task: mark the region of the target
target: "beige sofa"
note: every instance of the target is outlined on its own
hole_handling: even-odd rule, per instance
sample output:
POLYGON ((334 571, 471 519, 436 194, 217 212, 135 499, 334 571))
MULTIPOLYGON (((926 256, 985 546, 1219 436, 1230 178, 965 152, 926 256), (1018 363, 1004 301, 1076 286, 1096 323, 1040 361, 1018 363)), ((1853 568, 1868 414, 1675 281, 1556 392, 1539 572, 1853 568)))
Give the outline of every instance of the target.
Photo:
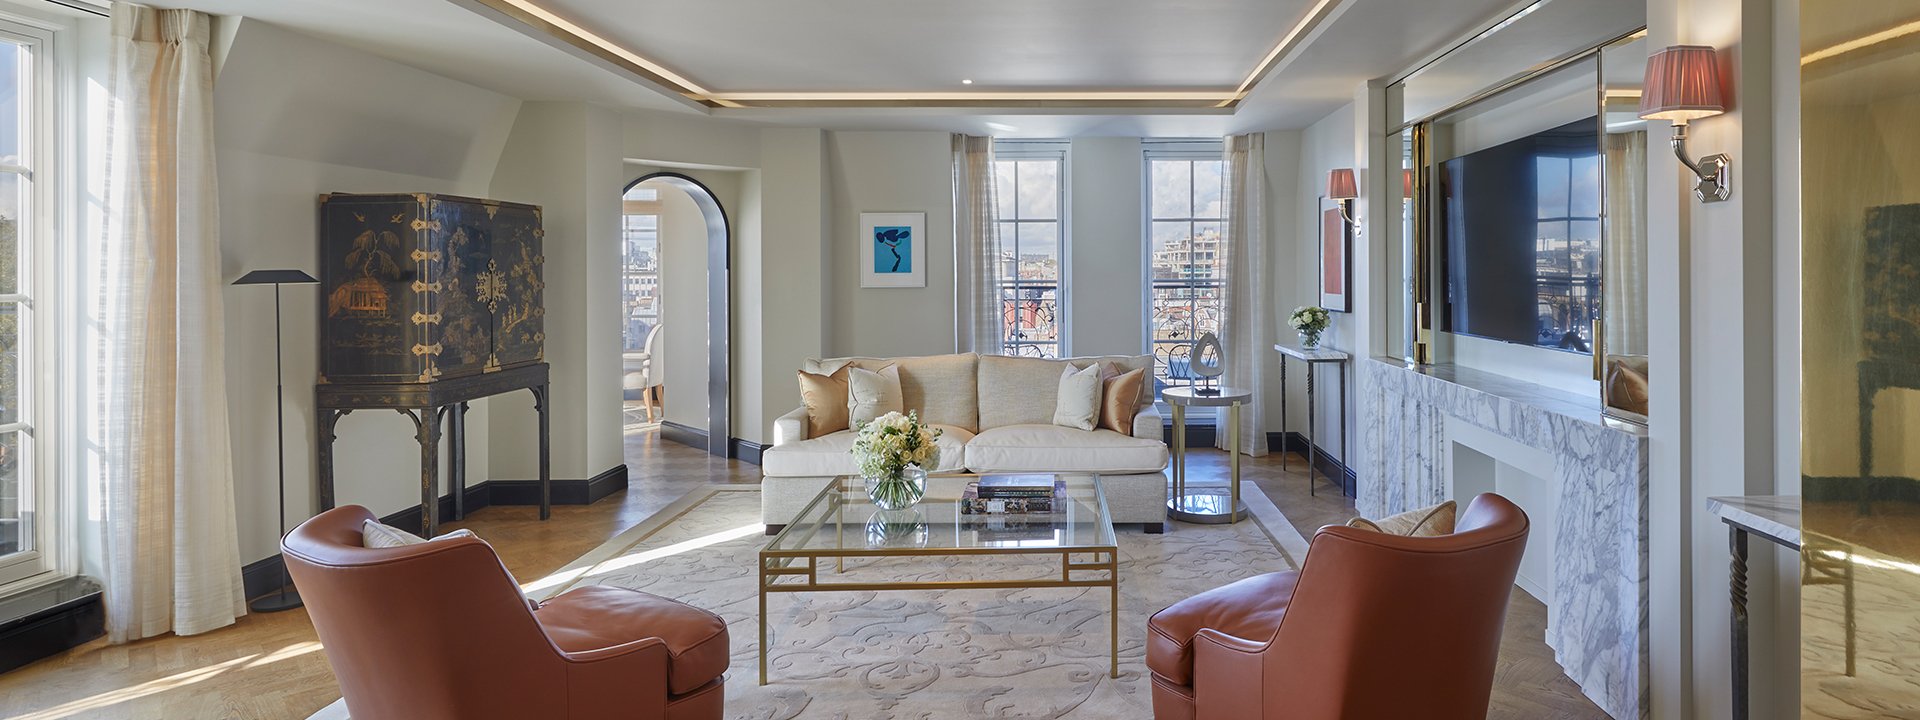
MULTIPOLYGON (((943 430, 938 472, 1008 473, 1015 472, 1061 472, 1099 474, 1114 523, 1146 523, 1148 532, 1160 532, 1166 516, 1167 484, 1163 472, 1169 459, 1161 418, 1152 406, 1152 382, 1145 382, 1130 436, 1103 429, 1088 431, 1052 425, 1058 384, 1064 363, 1082 367, 1094 362, 1110 362, 1129 369, 1152 367, 1151 355, 1072 358, 1058 360, 967 354, 900 358, 844 358, 806 361, 804 371, 829 375, 849 363, 869 370, 897 364, 906 408, 917 411, 922 420, 943 430)), ((771 531, 785 526, 832 477, 857 473, 852 456, 853 433, 846 429, 814 437, 804 406, 775 420, 773 445, 763 455, 763 516, 771 531)))

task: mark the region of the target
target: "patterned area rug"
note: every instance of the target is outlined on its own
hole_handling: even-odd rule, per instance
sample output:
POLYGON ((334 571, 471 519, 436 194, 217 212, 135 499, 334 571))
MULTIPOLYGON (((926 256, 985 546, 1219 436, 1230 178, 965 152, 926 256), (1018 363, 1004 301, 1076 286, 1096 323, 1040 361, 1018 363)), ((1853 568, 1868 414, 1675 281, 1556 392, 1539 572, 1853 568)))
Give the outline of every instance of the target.
MULTIPOLYGON (((1150 682, 1144 664, 1145 619, 1152 613, 1188 595, 1246 577, 1295 567, 1307 543, 1250 482, 1242 490, 1255 518, 1229 527, 1170 524, 1165 535, 1147 535, 1131 528, 1117 533, 1121 555, 1120 678, 1109 678, 1108 592, 1105 588, 801 593, 770 596, 770 685, 758 686, 755 562, 764 543, 757 488, 715 486, 697 491, 546 579, 527 584, 530 594, 541 598, 586 584, 621 586, 672 597, 719 614, 729 622, 733 658, 727 677, 727 717, 741 720, 1005 718, 1150 718, 1150 682)), ((847 562, 845 579, 906 578, 925 580, 1036 577, 1058 572, 1043 555, 1027 559, 881 559, 847 562)))

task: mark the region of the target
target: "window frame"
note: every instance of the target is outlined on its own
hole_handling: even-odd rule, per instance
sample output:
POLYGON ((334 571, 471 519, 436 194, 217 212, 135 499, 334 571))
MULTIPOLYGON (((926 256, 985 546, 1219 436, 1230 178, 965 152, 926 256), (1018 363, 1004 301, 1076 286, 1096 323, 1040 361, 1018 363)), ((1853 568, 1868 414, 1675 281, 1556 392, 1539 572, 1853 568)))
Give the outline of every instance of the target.
POLYGON ((16 422, 0 426, 0 432, 22 432, 20 467, 23 501, 29 488, 32 494, 34 549, 0 558, 0 597, 78 573, 81 478, 63 470, 80 467, 77 448, 61 441, 76 419, 62 412, 78 378, 68 364, 48 359, 77 354, 76 334, 60 331, 80 321, 72 293, 75 286, 61 268, 78 268, 79 187, 69 187, 69 174, 60 171, 77 160, 71 127, 85 125, 68 70, 73 61, 62 41, 71 24, 15 13, 10 5, 0 12, 0 38, 28 48, 26 76, 34 86, 20 96, 29 106, 22 114, 21 159, 17 166, 0 166, 0 172, 16 172, 26 181, 18 232, 17 292, 0 298, 21 306, 18 374, 20 413, 16 422), (59 122, 63 114, 75 122, 59 122))
MULTIPOLYGON (((1050 342, 1013 342, 1011 336, 1014 330, 1008 327, 1002 337, 1002 354, 1014 355, 1018 346, 1042 347, 1052 345, 1055 358, 1071 357, 1070 278, 1071 261, 1069 188, 1071 165, 1070 142, 1063 140, 996 139, 994 143, 996 198, 1001 189, 997 185, 999 162, 1050 161, 1057 164, 1056 210, 1054 219, 1001 218, 996 211, 996 247, 1000 247, 1001 228, 1011 224, 1014 230, 1014 255, 1016 272, 1014 278, 996 277, 996 291, 1003 292, 1011 288, 1016 294, 1029 285, 1040 287, 1041 283, 1021 280, 1018 276, 1018 230, 1022 223, 1040 224, 1052 222, 1056 228, 1057 277, 1053 285, 1057 339, 1050 342)), ((1013 204, 1018 212, 1017 194, 1013 204)))
MULTIPOLYGON (((1225 172, 1224 140, 1209 138, 1146 139, 1142 144, 1141 180, 1142 194, 1142 286, 1144 293, 1142 332, 1145 353, 1155 357, 1153 381, 1170 387, 1174 381, 1160 372, 1161 367, 1156 345, 1163 344, 1156 341, 1154 334, 1155 324, 1156 280, 1153 265, 1155 222, 1188 222, 1190 234, 1194 225, 1201 223, 1219 223, 1224 231, 1225 217, 1211 218, 1197 216, 1190 203, 1197 194, 1189 174, 1189 213, 1187 217, 1156 218, 1153 205, 1153 166, 1156 161, 1208 161, 1222 163, 1222 197, 1224 201, 1225 172)), ((1211 285, 1223 290, 1227 279, 1223 275, 1211 285)), ((1156 404, 1165 413, 1164 402, 1156 399, 1156 404)), ((1196 332, 1191 342, 1198 342, 1196 332)), ((1204 286, 1188 284, 1195 288, 1204 286)))

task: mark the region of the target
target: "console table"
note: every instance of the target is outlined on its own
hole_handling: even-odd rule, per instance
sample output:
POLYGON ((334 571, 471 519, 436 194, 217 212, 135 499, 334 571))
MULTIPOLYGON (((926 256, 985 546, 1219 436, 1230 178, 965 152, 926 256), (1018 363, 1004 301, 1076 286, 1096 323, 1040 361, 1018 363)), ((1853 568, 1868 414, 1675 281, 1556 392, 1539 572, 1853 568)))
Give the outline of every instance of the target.
MULTIPOLYGON (((1287 466, 1287 455, 1285 448, 1288 420, 1286 394, 1288 358, 1304 362, 1307 370, 1306 387, 1308 406, 1307 446, 1308 473, 1310 496, 1316 492, 1315 472, 1317 450, 1316 437, 1315 367, 1320 364, 1331 364, 1339 369, 1343 387, 1347 377, 1346 365, 1352 358, 1348 353, 1324 348, 1304 348, 1275 343, 1274 349, 1282 354, 1280 366, 1281 397, 1280 430, 1283 444, 1282 453, 1283 471, 1287 466)), ((1340 392, 1340 462, 1344 464, 1348 459, 1347 433, 1345 422, 1347 417, 1346 392, 1340 392)), ((1335 478, 1344 496, 1346 484, 1343 478, 1335 478)))
POLYGON ((455 520, 464 516, 465 465, 465 412, 470 401, 525 389, 533 393, 538 419, 538 453, 541 521, 550 518, 551 496, 549 419, 549 365, 544 362, 428 383, 323 383, 316 385, 319 503, 322 511, 335 507, 333 468, 335 427, 339 419, 358 409, 394 409, 414 421, 420 452, 421 511, 423 537, 432 538, 437 534, 439 442, 443 422, 449 433, 449 483, 455 520))
MULTIPOLYGON (((1750 622, 1747 602, 1748 540, 1753 536, 1797 552, 1803 549, 1802 512, 1801 498, 1797 496, 1724 496, 1708 498, 1708 510, 1729 527, 1730 575, 1732 717, 1736 720, 1749 718, 1750 622)), ((1825 552, 1810 552, 1802 555, 1802 585, 1842 585, 1844 602, 1846 676, 1855 676, 1856 639, 1854 613, 1854 587, 1851 561, 1830 559, 1825 552)), ((1837 550, 1842 557, 1851 556, 1851 548, 1814 537, 1809 543, 1817 550, 1837 550)))

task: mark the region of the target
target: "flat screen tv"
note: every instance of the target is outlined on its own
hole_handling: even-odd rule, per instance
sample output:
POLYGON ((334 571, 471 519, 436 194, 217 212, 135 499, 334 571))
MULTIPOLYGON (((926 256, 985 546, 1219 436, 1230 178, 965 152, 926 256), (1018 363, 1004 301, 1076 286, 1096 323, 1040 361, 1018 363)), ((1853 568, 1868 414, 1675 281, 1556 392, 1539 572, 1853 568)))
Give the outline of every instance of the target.
POLYGON ((1592 353, 1591 327, 1600 312, 1601 208, 1600 130, 1597 117, 1590 117, 1442 162, 1440 169, 1441 261, 1444 281, 1441 318, 1442 330, 1458 334, 1583 354, 1592 353))

